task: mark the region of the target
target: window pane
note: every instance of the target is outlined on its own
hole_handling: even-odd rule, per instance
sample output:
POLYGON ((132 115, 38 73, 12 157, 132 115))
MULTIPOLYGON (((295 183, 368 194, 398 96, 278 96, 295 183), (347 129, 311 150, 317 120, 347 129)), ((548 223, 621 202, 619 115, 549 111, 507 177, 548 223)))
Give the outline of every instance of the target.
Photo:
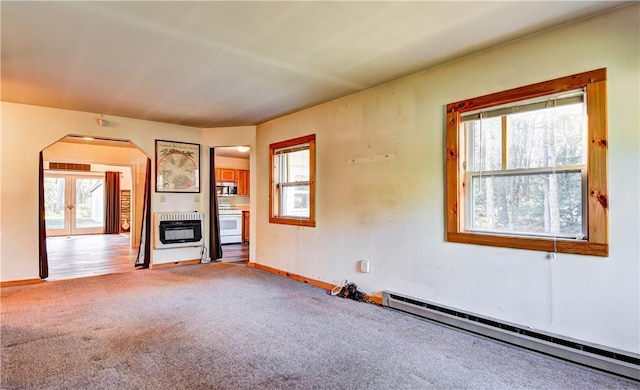
POLYGON ((79 228, 104 227, 104 178, 78 178, 75 185, 76 191, 75 218, 75 227, 79 228))
POLYGON ((287 217, 308 218, 310 217, 309 196, 309 185, 298 185, 294 186, 290 185, 288 186, 282 186, 281 191, 281 217, 287 217))
POLYGON ((476 176, 472 178, 472 189, 473 193, 471 229, 518 234, 545 234, 583 238, 582 227, 582 184, 580 172, 563 172, 554 174, 494 176, 476 176))
POLYGON ((502 126, 500 117, 469 121, 465 122, 465 128, 469 142, 469 156, 468 160, 471 165, 467 168, 471 171, 483 171, 498 170, 502 169, 502 126))
POLYGON ((281 168, 280 175, 280 182, 290 182, 309 181, 309 149, 302 150, 279 155, 281 168))
POLYGON ((315 227, 314 193, 315 189, 315 134, 305 136, 270 144, 270 153, 272 157, 271 194, 271 201, 269 205, 269 222, 310 227, 315 227))
POLYGON ((62 229, 65 225, 66 210, 65 189, 65 178, 45 177, 44 179, 45 205, 45 223, 46 229, 62 229))
POLYGON ((549 108, 528 112, 508 115, 507 169, 533 168, 583 164, 584 134, 585 117, 584 112, 584 103, 549 108))

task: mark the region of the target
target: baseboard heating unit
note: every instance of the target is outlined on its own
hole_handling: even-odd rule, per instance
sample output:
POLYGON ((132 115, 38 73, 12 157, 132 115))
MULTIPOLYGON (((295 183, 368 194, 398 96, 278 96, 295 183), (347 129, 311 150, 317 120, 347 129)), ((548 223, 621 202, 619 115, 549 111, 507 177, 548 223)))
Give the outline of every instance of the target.
POLYGON ((583 365, 632 379, 636 381, 640 380, 640 355, 625 351, 615 350, 582 341, 576 340, 486 317, 392 292, 384 291, 382 300, 384 306, 406 312, 430 320, 507 343, 583 365))

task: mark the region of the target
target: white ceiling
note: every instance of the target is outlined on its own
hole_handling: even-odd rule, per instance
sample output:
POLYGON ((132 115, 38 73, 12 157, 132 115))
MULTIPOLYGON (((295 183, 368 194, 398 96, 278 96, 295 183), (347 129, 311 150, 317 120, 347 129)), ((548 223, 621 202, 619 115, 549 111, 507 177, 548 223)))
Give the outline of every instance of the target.
POLYGON ((215 154, 216 156, 236 158, 245 159, 249 159, 250 155, 249 151, 243 152, 245 151, 239 151, 237 146, 231 147, 215 147, 215 154))
POLYGON ((15 2, 3 0, 1 4, 1 66, 2 100, 200 127, 251 125, 381 84, 523 36, 628 3, 616 1, 429 1, 281 2, 269 1, 181 2, 114 1, 98 2, 15 2))

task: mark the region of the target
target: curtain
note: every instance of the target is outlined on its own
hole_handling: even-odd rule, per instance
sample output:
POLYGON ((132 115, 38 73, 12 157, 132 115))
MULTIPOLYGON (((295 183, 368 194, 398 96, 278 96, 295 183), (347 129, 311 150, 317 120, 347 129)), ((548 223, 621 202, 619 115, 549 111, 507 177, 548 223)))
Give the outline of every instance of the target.
POLYGON ((45 207, 44 184, 43 152, 39 152, 39 183, 38 187, 39 193, 39 270, 40 278, 44 279, 48 277, 48 262, 46 240, 46 230, 45 207))
POLYGON ((109 171, 105 173, 105 225, 104 234, 119 234, 121 229, 120 224, 120 172, 113 172, 109 171))
POLYGON ((211 200, 209 218, 209 229, 210 235, 209 244, 211 261, 214 261, 223 257, 223 252, 220 240, 220 224, 218 206, 218 202, 215 173, 215 149, 210 147, 210 188, 209 188, 211 200))
POLYGON ((140 241, 140 245, 138 250, 138 254, 135 266, 141 266, 144 268, 148 268, 150 263, 151 227, 151 221, 150 210, 151 202, 150 198, 151 170, 151 161, 148 157, 147 159, 145 181, 144 200, 142 222, 140 241))

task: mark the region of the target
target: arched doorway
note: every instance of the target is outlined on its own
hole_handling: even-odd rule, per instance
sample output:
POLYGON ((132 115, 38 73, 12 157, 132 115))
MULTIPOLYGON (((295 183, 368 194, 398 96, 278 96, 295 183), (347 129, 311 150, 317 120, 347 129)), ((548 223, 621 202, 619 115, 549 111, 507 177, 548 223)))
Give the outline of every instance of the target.
POLYGON ((55 280, 127 272, 135 269, 135 261, 138 251, 144 194, 147 155, 129 140, 84 137, 76 135, 70 135, 42 150, 44 196, 41 203, 45 221, 48 274, 47 280, 55 280), (104 187, 115 187, 107 191, 104 187), (105 220, 105 212, 110 214, 105 220))

